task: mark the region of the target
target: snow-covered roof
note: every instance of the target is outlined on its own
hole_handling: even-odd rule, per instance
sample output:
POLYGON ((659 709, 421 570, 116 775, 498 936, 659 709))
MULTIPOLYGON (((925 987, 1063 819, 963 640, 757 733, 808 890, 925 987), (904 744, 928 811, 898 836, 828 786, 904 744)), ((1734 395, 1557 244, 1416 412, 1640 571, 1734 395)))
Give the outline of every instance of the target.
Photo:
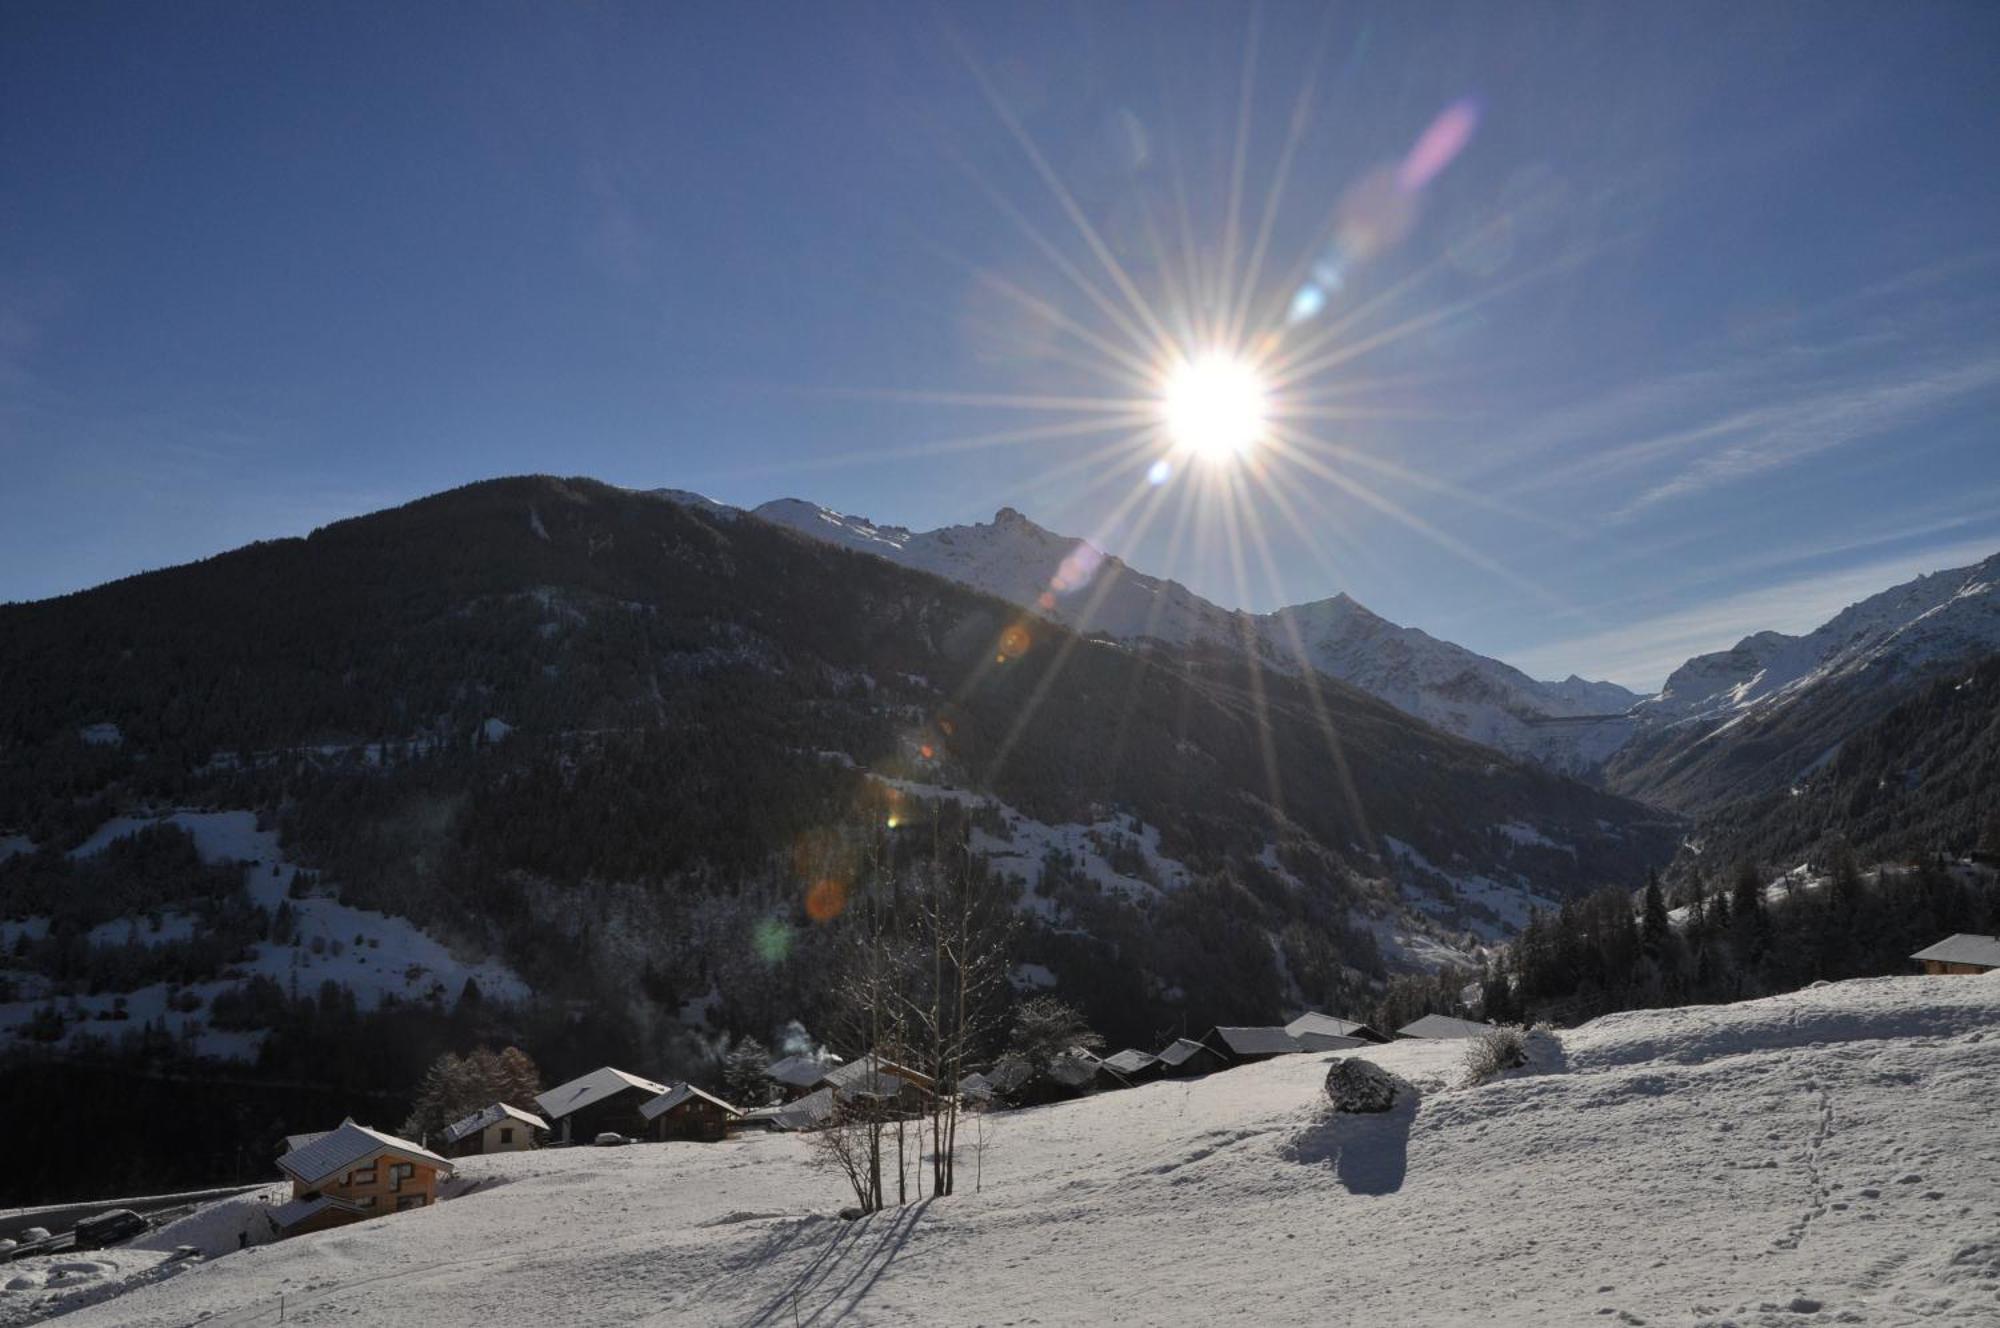
POLYGON ((337 1209, 350 1212, 361 1212, 360 1206, 350 1201, 331 1196, 319 1195, 309 1198, 294 1199, 271 1210, 269 1216, 281 1229, 290 1228, 328 1209, 337 1209))
POLYGON ((1245 1056, 1289 1054, 1303 1050, 1299 1042, 1283 1027, 1219 1027, 1213 1030, 1213 1038, 1222 1043, 1232 1055, 1245 1056))
POLYGON ((535 1098, 536 1104, 550 1120, 558 1119, 628 1090, 641 1090, 650 1098, 667 1092, 670 1086, 641 1078, 610 1066, 605 1066, 546 1091, 535 1098))
POLYGON ((2000 937, 1960 932, 1913 954, 1912 959, 2000 968, 2000 937))
POLYGON ((821 1081, 828 1071, 840 1063, 836 1060, 818 1058, 806 1055, 790 1055, 772 1063, 765 1071, 766 1077, 784 1085, 800 1088, 809 1088, 821 1081))
POLYGON ((1205 1051, 1214 1052, 1202 1042, 1186 1038, 1178 1038, 1157 1054, 1157 1060, 1171 1067, 1180 1066, 1199 1053, 1205 1051))
POLYGON ((1495 1030, 1495 1025, 1437 1014, 1427 1014, 1398 1030, 1398 1036, 1414 1038, 1447 1039, 1469 1039, 1481 1037, 1495 1030))
MULTIPOLYGON (((898 1079, 928 1088, 931 1082, 928 1076, 884 1059, 862 1056, 851 1062, 825 1071, 819 1080, 839 1090, 853 1092, 884 1091, 884 1079, 898 1079)), ((896 1085, 885 1086, 888 1093, 896 1092, 896 1085)))
POLYGON ((1346 1037, 1358 1036, 1368 1031, 1366 1024, 1317 1012, 1308 1012, 1296 1018, 1284 1026, 1286 1031, 1296 1037, 1309 1033, 1327 1036, 1346 1037))
POLYGON ((444 1130, 442 1137, 445 1143, 453 1144, 505 1119, 514 1119, 536 1129, 547 1130, 550 1126, 540 1117, 505 1103, 497 1102, 453 1123, 444 1130))
POLYGON ((764 1122, 776 1129, 789 1130, 803 1130, 815 1128, 831 1118, 834 1107, 833 1091, 829 1088, 822 1088, 793 1102, 751 1109, 742 1114, 746 1122, 764 1122))
POLYGON ((359 1125, 350 1120, 310 1144, 282 1155, 277 1160, 278 1167, 300 1182, 309 1186, 346 1171, 371 1158, 384 1154, 426 1163, 448 1174, 454 1169, 451 1162, 415 1143, 359 1125))
POLYGON ((1126 1049, 1106 1058, 1104 1062, 1107 1066, 1118 1073, 1128 1075, 1137 1073, 1158 1062, 1159 1058, 1149 1053, 1135 1049, 1126 1049))
POLYGON ((731 1115, 743 1115, 742 1111, 718 1097, 688 1083, 681 1083, 675 1085, 662 1094, 641 1105, 640 1112, 647 1120, 651 1121, 692 1099, 698 1097, 716 1105, 731 1115))
POLYGON ((1309 1052, 1319 1052, 1343 1050, 1370 1045, 1370 1040, 1360 1037, 1305 1032, 1293 1035, 1301 1050, 1309 1052))

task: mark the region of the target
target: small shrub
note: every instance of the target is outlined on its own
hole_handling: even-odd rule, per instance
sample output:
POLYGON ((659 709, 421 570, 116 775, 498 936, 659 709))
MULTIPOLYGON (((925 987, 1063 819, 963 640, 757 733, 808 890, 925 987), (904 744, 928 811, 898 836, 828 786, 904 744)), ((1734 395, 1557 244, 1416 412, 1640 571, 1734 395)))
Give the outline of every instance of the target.
POLYGON ((1483 1035, 1468 1045, 1464 1063, 1467 1085, 1476 1085, 1490 1081, 1508 1070, 1525 1066, 1528 1062, 1525 1029, 1504 1025, 1483 1035))

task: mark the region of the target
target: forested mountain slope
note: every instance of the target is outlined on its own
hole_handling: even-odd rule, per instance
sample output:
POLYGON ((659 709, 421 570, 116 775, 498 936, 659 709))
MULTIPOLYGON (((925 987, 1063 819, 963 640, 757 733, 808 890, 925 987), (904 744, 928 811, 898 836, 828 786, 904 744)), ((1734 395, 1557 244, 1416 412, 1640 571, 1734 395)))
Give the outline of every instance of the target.
MULTIPOLYGON (((710 1053, 714 1038, 815 1022, 837 923, 805 912, 807 888, 865 855, 892 870, 942 844, 963 844, 1023 914, 1015 958, 1029 982, 1053 982, 1116 1039, 1143 1041, 1181 1022, 1262 1021, 1297 1003, 1357 1003, 1386 970, 1448 953, 1455 936, 1507 933, 1531 903, 1635 878, 1671 854, 1677 827, 1646 808, 1444 734, 1336 681, 1271 675, 1236 652, 1090 642, 962 586, 746 519, 586 481, 525 478, 482 483, 312 533, 0 613, 0 914, 16 935, 0 1012, 51 1045, 126 1034, 112 996, 141 981, 169 1011, 155 1040, 227 1017, 240 1051, 309 1074, 311 1039, 348 1018, 340 1005, 299 1006, 363 944, 429 954, 379 920, 401 917, 534 993, 544 1066, 621 1053, 658 1072, 710 1053), (172 824, 198 837, 233 809, 233 838, 195 864, 172 832, 139 841, 119 919, 67 903, 99 887, 109 821, 177 809, 172 824), (388 939, 322 930, 308 954, 307 922, 362 912, 388 939), (225 923, 234 959, 178 941, 176 929, 225 923), (241 894, 206 869, 253 861, 241 894), (292 1028, 278 1049, 258 1029, 292 1028)), ((362 989, 360 1017, 382 1000, 430 1000, 443 1021, 458 993, 430 978, 362 989)))

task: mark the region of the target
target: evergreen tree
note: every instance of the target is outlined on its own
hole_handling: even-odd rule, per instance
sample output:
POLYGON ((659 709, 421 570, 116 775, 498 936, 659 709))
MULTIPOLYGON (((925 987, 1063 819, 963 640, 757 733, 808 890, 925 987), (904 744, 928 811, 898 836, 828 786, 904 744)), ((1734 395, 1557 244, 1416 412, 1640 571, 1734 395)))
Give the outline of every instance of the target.
POLYGON ((1647 884, 1644 894, 1642 917, 1642 941, 1646 954, 1657 962, 1662 960, 1671 938, 1671 925, 1668 911, 1656 871, 1649 871, 1647 884))
POLYGON ((767 1104, 771 1100, 773 1085, 765 1073, 773 1058, 765 1045, 756 1038, 747 1036, 738 1040, 724 1058, 722 1070, 723 1097, 739 1107, 753 1107, 767 1104))

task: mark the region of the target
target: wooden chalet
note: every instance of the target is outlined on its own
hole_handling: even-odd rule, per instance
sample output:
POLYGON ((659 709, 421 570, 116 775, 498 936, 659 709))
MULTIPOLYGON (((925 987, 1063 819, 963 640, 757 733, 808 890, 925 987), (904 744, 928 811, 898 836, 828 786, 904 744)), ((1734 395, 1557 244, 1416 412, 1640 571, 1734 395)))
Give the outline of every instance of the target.
POLYGON ((601 1133, 613 1132, 630 1137, 645 1137, 652 1123, 640 1110, 645 1104, 671 1091, 669 1085, 657 1083, 606 1065, 536 1096, 535 1103, 551 1125, 556 1144, 589 1144, 601 1133))
POLYGON ((1180 1037, 1156 1054, 1163 1076, 1173 1078, 1195 1077, 1225 1068, 1227 1063, 1222 1055, 1200 1041, 1180 1037))
POLYGON ((439 1181, 454 1173, 451 1161, 416 1144, 348 1121, 280 1155, 276 1165, 293 1184, 293 1198, 269 1214, 281 1238, 305 1234, 435 1203, 439 1181))
POLYGON ((452 1123, 441 1135, 442 1149, 448 1156, 459 1157, 534 1149, 539 1143, 539 1137, 549 1134, 549 1124, 538 1116, 505 1103, 496 1103, 452 1123))
POLYGON ((642 1105, 639 1110, 649 1123, 646 1137, 661 1140, 719 1141, 724 1138, 730 1125, 741 1120, 744 1113, 734 1106, 690 1084, 680 1083, 642 1105))
POLYGON ((1951 936, 1914 954, 1911 958, 1921 964, 1924 972, 1930 975, 1961 974, 1978 974, 2000 970, 2000 936, 1960 933, 1951 936))

